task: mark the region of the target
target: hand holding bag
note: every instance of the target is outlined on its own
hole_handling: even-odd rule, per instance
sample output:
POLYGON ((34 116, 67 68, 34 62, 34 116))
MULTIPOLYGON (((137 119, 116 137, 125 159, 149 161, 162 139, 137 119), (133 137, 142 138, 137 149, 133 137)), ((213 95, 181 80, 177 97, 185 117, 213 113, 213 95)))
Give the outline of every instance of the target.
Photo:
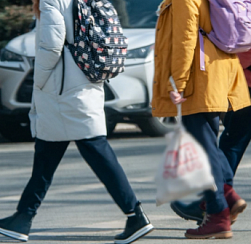
MULTIPOLYGON (((163 155, 157 171, 155 180, 157 189, 156 204, 158 206, 164 203, 177 200, 188 195, 210 189, 212 190, 216 190, 216 186, 212 175, 209 161, 206 153, 200 144, 187 132, 182 124, 181 117, 181 104, 177 104, 178 115, 177 119, 178 121, 177 126, 169 133, 166 136, 167 147, 163 155)), ((177 91, 172 77, 169 78, 175 91, 177 91)))

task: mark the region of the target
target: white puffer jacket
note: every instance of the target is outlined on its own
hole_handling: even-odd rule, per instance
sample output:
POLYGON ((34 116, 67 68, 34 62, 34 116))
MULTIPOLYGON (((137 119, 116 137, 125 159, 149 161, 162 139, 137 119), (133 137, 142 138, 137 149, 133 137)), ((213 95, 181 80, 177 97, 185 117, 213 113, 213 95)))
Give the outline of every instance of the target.
POLYGON ((62 141, 77 140, 86 138, 90 138, 106 134, 104 107, 104 96, 103 83, 95 84, 89 82, 83 73, 75 63, 68 49, 64 46, 65 68, 65 77, 63 90, 61 96, 60 93, 62 82, 62 63, 61 52, 63 48, 65 40, 65 35, 68 42, 73 44, 74 40, 73 35, 74 31, 73 29, 72 0, 40 0, 40 5, 41 15, 36 28, 36 57, 35 64, 34 85, 32 106, 30 114, 32 136, 48 141, 62 141))

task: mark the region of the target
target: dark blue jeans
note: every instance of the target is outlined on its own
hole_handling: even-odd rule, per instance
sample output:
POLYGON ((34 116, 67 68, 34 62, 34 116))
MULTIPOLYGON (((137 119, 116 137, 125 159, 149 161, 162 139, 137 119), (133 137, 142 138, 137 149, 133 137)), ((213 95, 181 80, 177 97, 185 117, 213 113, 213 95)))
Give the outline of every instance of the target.
POLYGON ((211 112, 209 113, 201 113, 183 116, 183 122, 185 127, 204 148, 208 155, 211 166, 212 171, 217 187, 217 191, 215 192, 210 190, 206 191, 204 195, 207 205, 207 213, 211 214, 218 213, 228 207, 226 200, 224 196, 224 188, 225 176, 222 169, 225 168, 225 174, 227 174, 229 178, 233 178, 233 174, 226 157, 220 148, 218 147, 217 138, 219 131, 219 113, 211 112))
MULTIPOLYGON (((219 146, 224 153, 227 158, 234 175, 240 162, 243 155, 251 139, 251 106, 242 109, 235 112, 231 111, 227 113, 224 119, 223 123, 225 128, 220 138, 219 146)), ((233 178, 227 178, 226 183, 233 186, 233 178)))
MULTIPOLYGON (((137 202, 136 197, 132 189, 122 168, 118 162, 116 157, 112 149, 104 136, 94 138, 74 141, 76 144, 82 156, 86 161, 106 188, 114 200, 125 214, 133 212, 135 206, 137 202)), ((36 139, 35 146, 34 162, 33 167, 32 175, 22 195, 17 208, 18 212, 27 212, 31 214, 36 214, 37 210, 41 204, 46 194, 46 193, 52 182, 54 174, 69 144, 69 141, 61 142, 50 142, 38 139, 36 139)))

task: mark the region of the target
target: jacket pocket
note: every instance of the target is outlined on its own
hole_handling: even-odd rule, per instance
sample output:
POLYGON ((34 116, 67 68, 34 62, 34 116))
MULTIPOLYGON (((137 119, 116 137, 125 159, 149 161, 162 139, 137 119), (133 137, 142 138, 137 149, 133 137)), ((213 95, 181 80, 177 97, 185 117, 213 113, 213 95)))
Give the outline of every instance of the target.
MULTIPOLYGON (((64 93, 82 85, 86 84, 91 84, 91 83, 86 77, 83 72, 77 65, 74 60, 70 51, 66 46, 64 49, 64 64, 65 68, 64 73, 64 82, 63 93, 64 93)), ((57 79, 57 83, 58 81, 61 85, 62 77, 62 71, 59 79, 57 79)), ((62 58, 61 60, 61 71, 63 65, 62 58)))
POLYGON ((189 79, 187 82, 186 87, 184 91, 184 94, 183 95, 185 98, 190 96, 192 95, 194 91, 194 87, 195 73, 194 71, 191 71, 189 79))
POLYGON ((46 71, 41 69, 37 66, 35 69, 34 78, 34 86, 38 88, 40 90, 46 90, 47 92, 52 89, 47 86, 49 86, 53 85, 54 74, 53 70, 50 70, 46 71), (51 80, 52 80, 51 84, 46 84, 51 80))

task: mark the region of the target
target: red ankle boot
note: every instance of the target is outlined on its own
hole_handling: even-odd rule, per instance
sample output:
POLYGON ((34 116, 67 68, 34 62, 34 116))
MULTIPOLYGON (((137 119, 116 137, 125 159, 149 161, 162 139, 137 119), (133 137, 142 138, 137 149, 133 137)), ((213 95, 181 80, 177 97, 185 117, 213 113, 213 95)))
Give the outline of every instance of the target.
POLYGON ((232 186, 225 184, 224 185, 224 195, 228 204, 230 210, 230 214, 231 224, 232 224, 236 221, 238 214, 243 212, 247 206, 247 204, 235 191, 232 186))
POLYGON ((190 239, 206 239, 210 238, 221 239, 231 238, 233 235, 231 229, 230 212, 229 208, 227 208, 220 213, 208 215, 210 214, 205 214, 202 224, 196 229, 189 229, 186 231, 185 236, 190 239))

